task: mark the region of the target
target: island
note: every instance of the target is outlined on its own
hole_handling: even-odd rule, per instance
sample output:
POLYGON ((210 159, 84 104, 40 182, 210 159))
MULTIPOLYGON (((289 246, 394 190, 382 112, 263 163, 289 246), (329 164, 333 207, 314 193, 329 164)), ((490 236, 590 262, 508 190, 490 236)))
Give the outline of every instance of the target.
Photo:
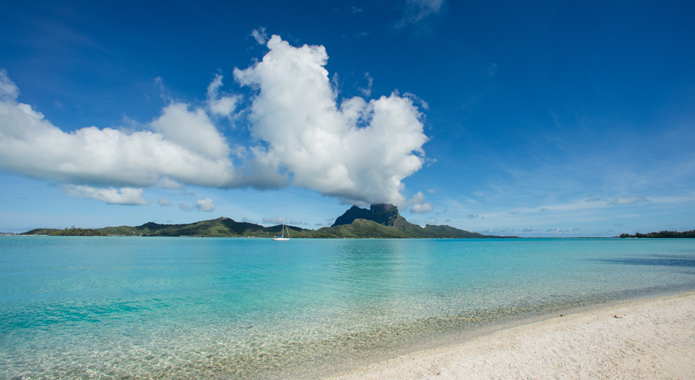
POLYGON ((695 238, 695 230, 694 230, 680 232, 676 231, 667 231, 653 232, 645 234, 640 233, 636 233, 632 235, 624 233, 619 236, 621 238, 695 238))
MULTIPOLYGON (((389 204, 374 204, 368 209, 353 206, 335 220, 331 227, 324 227, 317 230, 306 229, 295 226, 288 226, 291 238, 503 238, 515 237, 509 236, 486 235, 458 229, 447 225, 427 225, 423 227, 409 222, 399 214, 397 206, 389 204)), ((134 227, 129 226, 109 227, 94 229, 73 228, 61 229, 40 228, 23 233, 23 235, 78 236, 180 236, 203 237, 271 237, 279 235, 283 227, 279 225, 269 227, 247 222, 238 222, 226 217, 187 224, 161 224, 150 222, 134 227)))

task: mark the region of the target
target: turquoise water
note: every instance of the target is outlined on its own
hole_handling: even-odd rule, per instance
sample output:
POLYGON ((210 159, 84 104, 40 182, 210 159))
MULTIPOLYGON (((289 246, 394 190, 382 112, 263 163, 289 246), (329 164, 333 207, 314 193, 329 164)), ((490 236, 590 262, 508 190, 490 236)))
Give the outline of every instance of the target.
POLYGON ((264 239, 75 237, 9 237, 0 237, 0 378, 50 379, 207 378, 316 378, 341 369, 411 350, 438 339, 463 335, 496 324, 602 302, 695 289, 695 239, 577 239, 347 240, 295 239, 285 243, 264 239))

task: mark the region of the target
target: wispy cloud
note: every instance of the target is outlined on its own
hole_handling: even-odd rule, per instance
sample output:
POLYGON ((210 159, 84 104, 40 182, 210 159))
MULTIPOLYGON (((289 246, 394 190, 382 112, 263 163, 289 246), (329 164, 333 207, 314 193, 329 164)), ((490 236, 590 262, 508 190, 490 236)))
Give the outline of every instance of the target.
POLYGON ((76 198, 83 198, 101 201, 109 204, 128 205, 146 205, 152 203, 143 199, 143 189, 131 188, 126 187, 118 189, 110 188, 97 188, 88 186, 70 185, 63 185, 61 190, 65 195, 76 198))
POLYGON ((493 62, 483 68, 482 71, 483 75, 488 76, 493 76, 496 74, 497 70, 497 64, 493 62))
POLYGON ((426 196, 422 192, 418 192, 409 200, 410 208, 410 213, 430 213, 433 209, 433 205, 429 202, 426 201, 426 196))
POLYGON ((255 40, 258 44, 262 45, 266 43, 267 39, 266 27, 260 27, 257 29, 252 30, 251 35, 255 40))
POLYGON ((429 16, 441 12, 444 8, 445 0, 405 0, 403 7, 403 16, 395 25, 398 30, 412 24, 418 23, 429 16))
POLYGON ((608 203, 610 205, 630 205, 642 203, 648 203, 650 202, 647 198, 643 197, 636 196, 634 197, 618 197, 617 199, 613 200, 608 203))
POLYGON ((370 76, 369 72, 365 72, 365 79, 367 80, 368 84, 367 83, 367 88, 358 88, 358 89, 364 96, 368 98, 371 94, 372 90, 372 87, 374 79, 370 76))
POLYGON ((280 224, 285 223, 285 219, 281 217, 263 217, 262 219, 263 223, 270 224, 280 224))

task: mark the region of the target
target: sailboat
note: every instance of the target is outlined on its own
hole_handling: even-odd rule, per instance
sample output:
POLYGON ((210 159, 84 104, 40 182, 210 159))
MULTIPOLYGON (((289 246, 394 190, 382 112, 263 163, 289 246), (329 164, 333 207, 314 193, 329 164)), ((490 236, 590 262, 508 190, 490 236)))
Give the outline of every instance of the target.
POLYGON ((290 239, 289 229, 283 222, 282 234, 280 237, 276 237, 272 239, 275 241, 289 241, 290 239), (288 236, 286 238, 284 235, 285 230, 287 230, 287 232, 288 236))

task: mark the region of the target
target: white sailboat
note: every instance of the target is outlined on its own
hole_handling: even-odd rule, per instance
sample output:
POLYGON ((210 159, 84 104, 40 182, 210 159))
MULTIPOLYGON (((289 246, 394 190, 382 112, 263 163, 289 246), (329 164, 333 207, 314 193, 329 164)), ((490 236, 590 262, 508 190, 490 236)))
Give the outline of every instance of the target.
POLYGON ((282 234, 280 237, 276 237, 272 239, 275 241, 289 241, 290 239, 289 229, 283 222, 282 234), (284 234, 285 230, 287 230, 287 235, 289 236, 285 237, 284 234))

